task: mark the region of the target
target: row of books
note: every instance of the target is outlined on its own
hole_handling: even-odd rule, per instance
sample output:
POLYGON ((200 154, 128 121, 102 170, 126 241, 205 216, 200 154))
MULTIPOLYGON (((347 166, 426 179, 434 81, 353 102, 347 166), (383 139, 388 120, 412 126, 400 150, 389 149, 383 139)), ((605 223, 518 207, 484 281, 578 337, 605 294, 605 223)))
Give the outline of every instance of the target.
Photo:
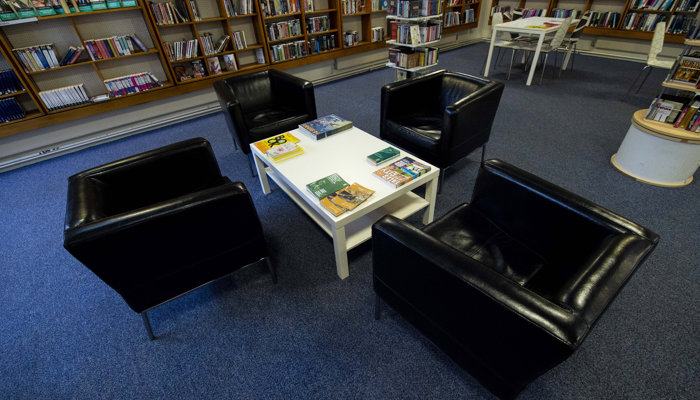
POLYGON ((371 40, 372 42, 376 42, 384 40, 385 36, 385 31, 383 27, 372 27, 371 32, 371 40))
POLYGON ((227 14, 228 17, 242 15, 247 15, 254 14, 255 10, 253 0, 224 0, 224 3, 227 14))
POLYGON ((336 34, 327 34, 325 35, 319 35, 310 37, 308 41, 309 51, 312 54, 320 53, 320 52, 332 50, 336 48, 336 34))
POLYGON ((27 72, 33 72, 57 67, 61 66, 55 54, 55 47, 53 43, 48 44, 44 44, 12 49, 12 51, 27 72))
POLYGON ((164 2, 157 2, 150 1, 149 4, 157 25, 166 25, 189 22, 189 15, 187 11, 187 6, 184 0, 176 0, 176 4, 170 1, 164 2))
POLYGON ((104 84, 107 86, 109 93, 112 97, 118 97, 151 89, 162 86, 161 81, 156 78, 151 72, 142 72, 140 73, 132 74, 115 78, 104 80, 104 84))
POLYGON ((59 63, 60 66, 71 65, 78 61, 81 55, 85 53, 85 48, 82 46, 69 46, 69 49, 59 63))
POLYGON ((320 32, 327 31, 331 29, 330 18, 326 15, 321 16, 313 17, 307 19, 306 27, 307 33, 315 33, 320 32))
POLYGON ((438 62, 438 48, 425 47, 427 48, 414 49, 398 48, 389 48, 389 62, 398 67, 408 69, 425 66, 434 65, 438 62))
POLYGON ((371 3, 371 10, 374 11, 378 11, 387 9, 388 4, 388 0, 372 0, 371 3))
POLYGON ((210 55, 215 54, 221 52, 225 50, 230 40, 230 35, 224 35, 215 42, 214 41, 212 34, 207 32, 200 35, 200 38, 205 55, 210 55))
POLYGON ((42 16, 46 16, 88 12, 109 9, 125 7, 135 7, 139 5, 136 0, 43 0, 45 1, 37 0, 33 1, 29 0, 0 0, 0 20, 5 21, 42 16))
POLYGON ((9 122, 27 117, 23 109, 20 105, 15 98, 6 98, 4 99, 0 99, 0 123, 9 122))
POLYGON ((307 55, 307 50, 305 45, 305 41, 301 40, 291 42, 282 44, 272 45, 270 47, 270 55, 273 62, 275 62, 287 60, 305 56, 307 55))
POLYGON ((247 42, 245 36, 245 32, 243 31, 235 31, 237 32, 233 32, 233 41, 234 45, 237 50, 241 50, 247 48, 247 42))
POLYGON ((700 1, 698 0, 680 0, 677 5, 675 9, 675 11, 698 11, 698 6, 700 5, 700 1))
MULTIPOLYGON (((263 16, 267 17, 286 14, 295 13, 300 11, 299 0, 261 0, 260 4, 263 14, 263 16)), ((312 2, 311 0, 308 1, 312 2)))
POLYGON ((428 16, 437 15, 442 13, 442 0, 398 0, 400 1, 389 2, 387 10, 388 15, 390 15, 405 18, 414 18, 424 16, 428 16))
POLYGON ((350 184, 336 173, 312 182, 306 185, 308 191, 319 200, 320 204, 336 217, 346 212, 354 209, 376 192, 357 183, 350 184))
POLYGON ((690 100, 675 96, 665 96, 655 100, 647 113, 647 119, 668 123, 673 125, 673 127, 696 133, 700 133, 700 98, 695 97, 690 100))
POLYGON ((700 53, 694 52, 689 55, 680 57, 677 63, 675 63, 668 75, 669 77, 667 81, 690 85, 694 88, 700 87, 700 53))
POLYGON ((293 19, 271 23, 267 25, 268 37, 271 41, 284 39, 301 35, 303 34, 301 23, 300 19, 293 19))
POLYGON ((196 39, 192 39, 185 41, 179 41, 170 43, 166 42, 163 43, 163 48, 166 55, 171 62, 181 60, 193 58, 198 56, 199 48, 198 44, 196 39))
POLYGON ((570 9, 557 8, 553 8, 550 12, 550 17, 561 18, 566 18, 570 16, 574 16, 574 19, 578 19, 580 18, 582 14, 582 10, 570 9))
POLYGON ((644 31, 654 31, 657 23, 661 22, 666 20, 666 16, 661 14, 639 13, 630 13, 626 15, 626 16, 620 28, 622 29, 644 31))
POLYGON ((631 8, 634 9, 657 10, 658 11, 669 11, 676 0, 638 0, 632 3, 631 8))
POLYGON ((592 11, 590 15, 589 22, 589 26, 596 27, 611 28, 615 28, 621 17, 621 14, 618 12, 607 11, 607 12, 596 11, 592 11))
POLYGON ((84 87, 83 83, 55 89, 37 92, 47 108, 51 111, 83 104, 90 102, 84 87))
POLYGON ((238 69, 237 64, 235 58, 233 54, 226 54, 221 56, 223 60, 223 70, 218 56, 212 57, 207 58, 207 62, 210 71, 212 75, 222 73, 224 69, 227 71, 235 71, 238 69))
POLYGON ((106 38, 85 40, 85 47, 92 60, 108 59, 123 56, 130 55, 134 53, 147 51, 146 46, 134 35, 122 35, 120 36, 114 36, 106 38))
POLYGON ((395 21, 391 21, 391 39, 401 44, 418 45, 439 40, 441 38, 442 28, 442 21, 437 21, 431 20, 426 22, 418 24, 408 24, 395 21))
POLYGON ((349 15, 359 13, 365 11, 365 0, 340 0, 340 9, 343 15, 349 15))
POLYGON ((475 10, 471 8, 465 10, 461 13, 457 11, 453 11, 445 12, 445 27, 453 26, 462 24, 475 22, 475 10))
POLYGON ((687 14, 686 15, 678 14, 674 14, 668 19, 666 33, 671 34, 687 34, 694 23, 696 16, 687 14))
POLYGON ((180 82, 192 79, 199 78, 206 76, 206 72, 202 60, 194 60, 188 63, 183 63, 173 66, 176 78, 180 82))
POLYGON ((361 40, 361 38, 358 32, 359 31, 346 31, 343 33, 343 37, 344 45, 347 46, 353 46, 359 44, 361 40))
POLYGON ((0 71, 0 95, 3 95, 13 93, 24 90, 24 89, 18 78, 15 73, 11 68, 6 70, 0 71))

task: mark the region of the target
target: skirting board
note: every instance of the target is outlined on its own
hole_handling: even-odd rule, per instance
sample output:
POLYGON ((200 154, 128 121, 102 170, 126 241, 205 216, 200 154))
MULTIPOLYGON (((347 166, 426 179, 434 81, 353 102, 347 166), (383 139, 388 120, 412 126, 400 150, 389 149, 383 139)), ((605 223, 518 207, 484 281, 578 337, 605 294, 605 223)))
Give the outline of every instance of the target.
POLYGON ((220 105, 215 102, 198 107, 191 108, 186 111, 163 115, 145 120, 139 121, 114 129, 110 129, 90 135, 82 136, 70 141, 60 143, 14 156, 6 160, 0 161, 0 172, 4 172, 40 161, 77 151, 82 149, 116 140, 147 131, 171 125, 202 116, 220 111, 220 105))

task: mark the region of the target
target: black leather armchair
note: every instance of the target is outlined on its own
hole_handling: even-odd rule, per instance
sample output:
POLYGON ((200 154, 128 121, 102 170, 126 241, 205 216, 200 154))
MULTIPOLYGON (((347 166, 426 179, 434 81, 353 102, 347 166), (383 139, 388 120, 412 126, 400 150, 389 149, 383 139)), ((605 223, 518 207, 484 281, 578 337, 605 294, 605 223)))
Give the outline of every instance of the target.
POLYGON ((148 310, 250 264, 265 260, 275 282, 275 272, 269 261, 263 231, 250 195, 242 183, 233 183, 222 175, 209 143, 201 138, 195 138, 136 155, 79 173, 69 177, 63 247, 123 297, 134 312, 141 313, 150 339, 154 338, 147 314, 148 310))
POLYGON ((300 124, 317 118, 313 83, 281 71, 271 69, 265 71, 236 76, 215 82, 214 87, 224 113, 228 127, 234 139, 234 143, 238 143, 245 154, 249 155, 250 169, 255 176, 249 144, 256 141, 297 128, 300 124))
POLYGON ((601 315, 638 267, 656 246, 659 238, 655 233, 591 202, 499 160, 489 160, 482 163, 470 203, 461 205, 420 230, 390 215, 373 225, 373 285, 377 296, 375 317, 379 318, 381 297, 493 393, 502 398, 513 398, 529 383, 571 355, 580 345, 601 315))
MULTIPOLYGON (((502 83, 460 73, 441 70, 429 74, 389 84, 382 87, 380 137, 442 169, 446 168, 469 154, 481 146, 483 162, 485 146, 489 139, 494 119, 504 87, 502 83)), ((442 183, 444 175, 442 170, 439 178, 442 183)))

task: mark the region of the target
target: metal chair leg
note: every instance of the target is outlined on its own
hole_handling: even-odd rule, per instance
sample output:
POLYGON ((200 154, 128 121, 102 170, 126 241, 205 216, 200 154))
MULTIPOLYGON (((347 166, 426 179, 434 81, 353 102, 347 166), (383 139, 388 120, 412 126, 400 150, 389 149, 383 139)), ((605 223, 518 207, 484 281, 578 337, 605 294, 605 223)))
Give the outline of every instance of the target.
POLYGON ((635 78, 635 79, 630 86, 627 91, 627 94, 629 94, 635 85, 639 78, 646 69, 650 68, 650 66, 649 65, 645 65, 635 78))
POLYGON ((277 275, 275 267, 272 264, 269 257, 265 257, 266 263, 272 278, 273 283, 276 284, 277 284, 277 275))
POLYGON ((543 80, 543 77, 545 72, 548 55, 548 53, 546 53, 544 59, 542 67, 540 82, 539 84, 541 85, 543 80))
POLYGON ((145 311, 141 313, 141 314, 143 321, 145 327, 150 340, 154 340, 155 339, 147 313, 147 311, 145 311))
POLYGON ((375 299, 374 316, 375 320, 379 320, 381 316, 381 302, 380 298, 376 293, 375 295, 375 299))
POLYGON ((639 92, 641 88, 644 84, 654 67, 648 66, 648 70, 642 81, 638 87, 635 93, 635 94, 639 93, 639 92))
POLYGON ((511 79, 510 78, 512 68, 514 60, 515 53, 515 49, 513 47, 512 51, 510 63, 507 76, 507 80, 511 79))

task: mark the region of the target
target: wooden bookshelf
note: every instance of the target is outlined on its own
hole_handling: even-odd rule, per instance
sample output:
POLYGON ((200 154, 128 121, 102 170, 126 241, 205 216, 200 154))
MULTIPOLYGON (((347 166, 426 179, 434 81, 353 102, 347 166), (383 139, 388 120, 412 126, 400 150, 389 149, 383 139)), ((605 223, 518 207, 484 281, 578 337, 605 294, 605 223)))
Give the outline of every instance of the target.
MULTIPOLYGON (((676 0, 671 0, 670 10, 663 10, 643 9, 637 8, 640 0, 518 0, 493 0, 492 9, 488 11, 492 13, 493 7, 534 8, 545 10, 543 15, 553 16, 553 9, 573 9, 583 13, 589 10, 593 13, 598 12, 614 12, 619 13, 619 18, 613 26, 587 26, 582 33, 590 35, 646 40, 651 40, 653 35, 653 25, 649 26, 647 30, 635 29, 625 29, 623 25, 627 17, 634 13, 645 15, 649 14, 662 16, 666 19, 668 28, 671 19, 682 18, 695 18, 699 10, 692 11, 677 9, 682 1, 676 0)), ((683 43, 686 32, 675 33, 667 32, 664 38, 664 42, 677 43, 683 43)))
POLYGON ((481 6, 481 1, 463 0, 445 0, 443 8, 444 19, 443 24, 443 33, 452 33, 474 28, 477 27, 479 19, 481 6), (455 22, 455 15, 459 15, 459 22, 455 22))
MULTIPOLYGON (((390 35, 386 6, 383 0, 252 0, 245 11, 240 7, 242 0, 152 0, 156 3, 167 2, 178 4, 187 21, 159 24, 157 16, 149 1, 137 0, 136 5, 90 11, 85 11, 0 22, 0 50, 25 87, 25 91, 2 96, 20 98, 27 118, 3 123, 1 137, 77 119, 107 111, 141 104, 168 96, 178 95, 210 87, 215 79, 269 69, 286 69, 387 48, 386 39, 390 35), (11 49, 53 43, 59 61, 70 46, 85 46, 85 41, 123 35, 136 36, 147 46, 147 51, 105 59, 90 59, 85 53, 74 64, 27 72, 11 49), (105 80, 146 71, 152 73, 163 83, 162 87, 90 103, 50 111, 37 94, 42 91, 84 83, 87 94, 91 97, 109 93, 105 80), (170 61, 164 43, 184 40, 196 40, 197 57, 170 61), (271 40, 267 29, 269 24, 289 19, 299 19, 302 31, 294 36, 271 40), (305 54, 295 58, 273 61, 271 50, 273 46, 297 41, 304 47, 305 54), (205 54, 202 39, 205 33, 210 33, 214 42, 228 34, 230 39, 224 48, 214 54, 205 54), (267 15, 271 3, 279 5, 281 1, 297 3, 295 11, 277 15, 267 15), (192 62, 200 63, 203 70, 202 76, 184 80, 177 79, 179 72, 192 66, 192 62), (308 26, 314 18, 328 18, 327 29, 315 30, 308 26), (247 46, 238 48, 233 41, 234 32, 244 32, 247 46), (217 57, 222 72, 218 73, 206 59, 217 57), (235 60, 236 70, 225 69, 224 57, 235 60), (345 35, 356 32, 354 42, 344 40, 345 35), (236 6, 237 15, 231 15, 227 4, 236 6)), ((459 0, 450 8, 462 14, 473 9, 475 22, 463 23, 444 28, 443 32, 449 33, 477 27, 481 1, 459 0)))

